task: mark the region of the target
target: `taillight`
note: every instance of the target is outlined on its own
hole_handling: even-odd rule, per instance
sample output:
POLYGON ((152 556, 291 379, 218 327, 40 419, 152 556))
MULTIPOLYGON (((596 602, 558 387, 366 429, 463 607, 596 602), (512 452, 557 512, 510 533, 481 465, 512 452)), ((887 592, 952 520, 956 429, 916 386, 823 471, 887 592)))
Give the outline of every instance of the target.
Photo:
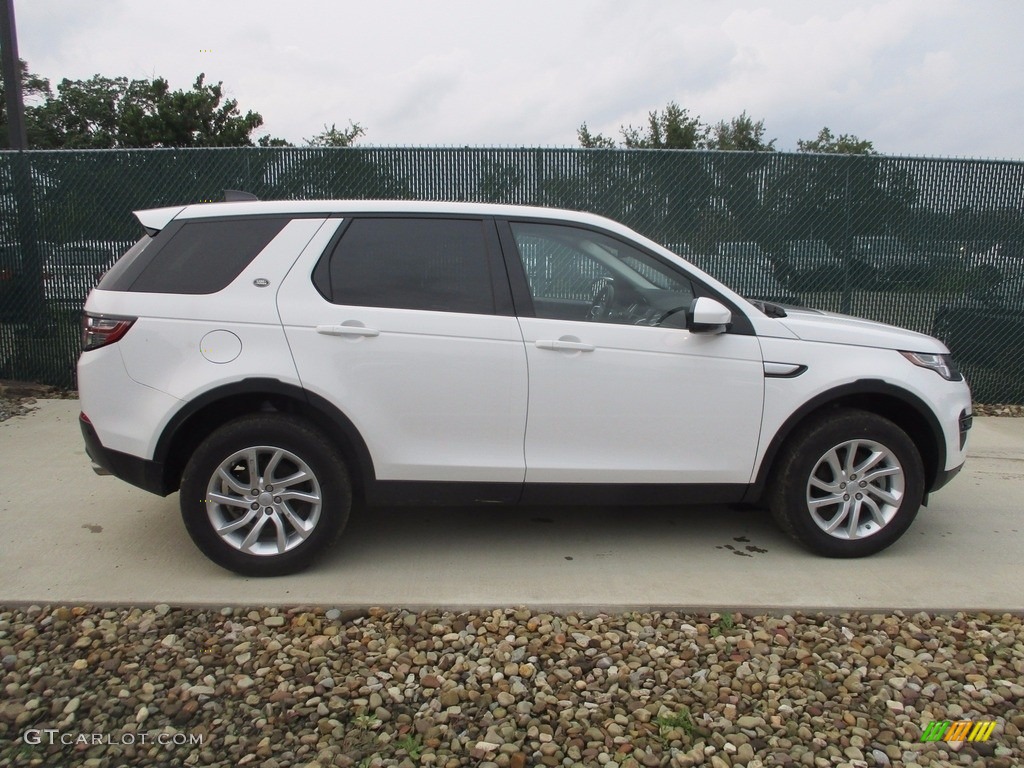
POLYGON ((86 351, 99 348, 116 342, 125 335, 137 318, 131 317, 120 317, 96 315, 84 313, 82 319, 82 350, 86 351))

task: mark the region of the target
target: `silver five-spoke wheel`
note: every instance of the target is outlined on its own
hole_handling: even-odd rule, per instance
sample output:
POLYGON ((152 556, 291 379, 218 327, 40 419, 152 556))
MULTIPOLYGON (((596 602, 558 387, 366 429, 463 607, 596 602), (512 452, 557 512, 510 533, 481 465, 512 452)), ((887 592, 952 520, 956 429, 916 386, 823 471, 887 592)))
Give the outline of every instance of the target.
POLYGON ((837 445, 820 457, 808 481, 806 495, 807 507, 814 522, 823 532, 840 539, 860 539, 877 533, 892 521, 899 509, 905 488, 903 468, 895 454, 880 443, 868 440, 850 440, 837 445))
POLYGON ((243 575, 268 576, 288 574, 304 569, 336 540, 348 519, 352 498, 346 460, 335 443, 305 419, 290 414, 271 412, 242 416, 215 429, 193 452, 182 476, 180 502, 185 527, 201 550, 217 563, 243 575))
POLYGON ((207 513, 216 533, 232 547, 252 555, 275 555, 285 553, 304 541, 315 528, 321 514, 322 500, 320 485, 312 471, 298 456, 281 448, 270 446, 252 446, 236 452, 221 463, 209 481, 206 502, 207 513))
POLYGON ((836 407, 815 414, 794 430, 773 466, 766 500, 781 529, 817 553, 833 557, 861 557, 879 552, 895 542, 912 523, 924 499, 926 477, 922 457, 912 438, 900 425, 882 415, 854 408, 836 407))

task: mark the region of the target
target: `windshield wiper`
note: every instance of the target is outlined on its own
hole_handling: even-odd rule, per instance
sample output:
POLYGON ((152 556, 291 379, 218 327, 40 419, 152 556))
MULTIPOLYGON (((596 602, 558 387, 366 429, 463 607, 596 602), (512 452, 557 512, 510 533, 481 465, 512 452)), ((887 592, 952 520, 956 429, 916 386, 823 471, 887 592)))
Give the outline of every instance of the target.
POLYGON ((787 317, 787 314, 781 305, 761 300, 747 300, 751 303, 766 315, 773 318, 783 318, 787 317))

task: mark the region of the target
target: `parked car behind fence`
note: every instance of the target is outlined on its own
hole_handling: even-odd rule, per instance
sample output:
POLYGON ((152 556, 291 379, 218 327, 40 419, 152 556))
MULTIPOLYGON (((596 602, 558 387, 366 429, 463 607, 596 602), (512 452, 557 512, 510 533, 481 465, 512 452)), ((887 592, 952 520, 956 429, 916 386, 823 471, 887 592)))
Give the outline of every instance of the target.
POLYGON ((81 307, 88 293, 127 247, 128 243, 94 240, 67 243, 43 243, 44 262, 43 273, 44 296, 47 302, 70 307, 81 307))
POLYGON ((1011 373, 1024 373, 1024 275, 1009 279, 994 283, 963 300, 940 307, 936 315, 933 334, 944 341, 963 365, 996 368, 1011 373))

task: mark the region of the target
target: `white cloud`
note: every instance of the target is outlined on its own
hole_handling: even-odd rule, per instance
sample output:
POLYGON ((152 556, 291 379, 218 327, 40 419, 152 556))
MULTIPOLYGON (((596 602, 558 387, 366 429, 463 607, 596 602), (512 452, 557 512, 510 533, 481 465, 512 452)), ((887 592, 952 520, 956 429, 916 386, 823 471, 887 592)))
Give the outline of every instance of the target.
POLYGON ((648 112, 674 100, 711 123, 746 111, 765 122, 783 149, 827 126, 873 140, 880 151, 892 153, 1022 157, 1019 126, 1024 122, 1024 54, 1017 38, 1024 25, 1024 5, 991 0, 967 4, 944 0, 851 0, 847 3, 740 1, 728 3, 591 0, 502 4, 467 0, 393 0, 371 4, 221 0, 217 2, 137 0, 84 4, 55 0, 34 0, 17 6, 21 53, 34 71, 56 80, 101 74, 168 78, 173 87, 187 88, 201 70, 209 81, 221 80, 242 108, 263 113, 266 131, 298 141, 331 124, 354 120, 368 127, 368 141, 379 144, 573 145, 578 124, 614 135, 622 124, 643 124, 648 112))

